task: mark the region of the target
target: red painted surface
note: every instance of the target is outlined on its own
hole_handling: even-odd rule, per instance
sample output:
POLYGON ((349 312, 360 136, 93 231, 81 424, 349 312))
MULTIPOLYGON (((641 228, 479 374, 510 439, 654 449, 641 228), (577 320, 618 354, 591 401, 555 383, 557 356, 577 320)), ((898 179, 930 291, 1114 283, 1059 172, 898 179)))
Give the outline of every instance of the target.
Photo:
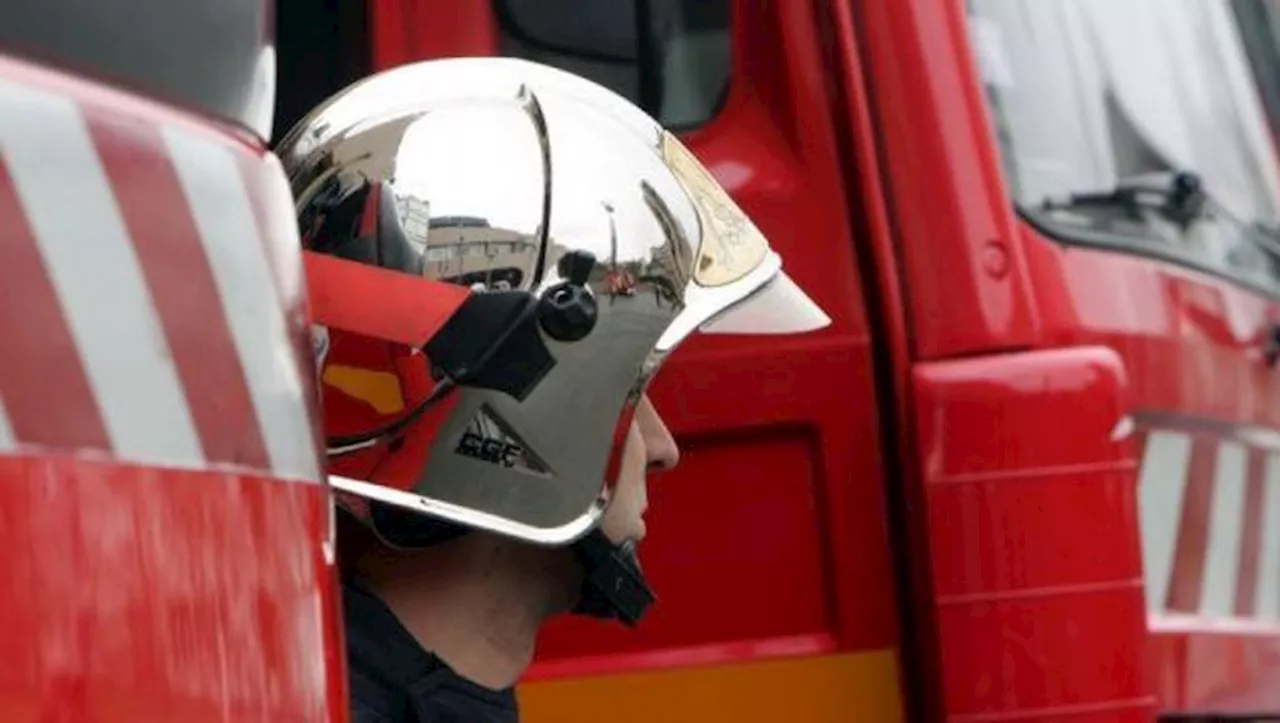
POLYGON ((1158 629, 1150 645, 1151 664, 1163 709, 1207 713, 1231 712, 1274 716, 1274 711, 1280 710, 1280 690, 1273 683, 1280 675, 1280 637, 1274 629, 1201 623, 1179 625, 1177 630, 1158 629))
POLYGON ((1111 441, 1111 434, 1127 411, 1127 382, 1121 359, 1109 349, 1093 347, 931 363, 916 367, 917 414, 924 473, 948 718, 959 720, 1056 719, 1087 713, 1109 713, 1113 720, 1146 720, 1155 703, 1146 679, 1142 560, 1136 535, 1137 501, 1132 443, 1111 441))
POLYGON ((5 664, 0 667, 0 719, 11 721, 97 721, 180 720, 201 723, 259 720, 307 722, 329 720, 337 692, 326 687, 326 671, 339 662, 332 654, 333 632, 322 616, 332 577, 313 540, 325 521, 326 490, 321 485, 283 482, 259 475, 141 467, 69 456, 0 457, 0 542, 7 551, 1 573, 0 617, 5 629, 5 664))
POLYGON ((171 347, 206 457, 211 461, 260 469, 268 467, 265 444, 255 418, 246 380, 230 334, 228 321, 221 305, 208 303, 219 294, 199 240, 199 232, 157 125, 131 118, 120 118, 108 110, 89 117, 89 128, 112 184, 164 331, 171 347))
POLYGON ((420 59, 423 47, 432 47, 440 56, 487 55, 497 52, 498 35, 489 0, 433 0, 429 3, 412 0, 383 0, 371 5, 372 64, 377 68, 389 67, 420 59))
POLYGON ((14 436, 41 445, 64 445, 83 450, 104 450, 108 448, 107 436, 81 360, 74 349, 69 329, 35 243, 34 236, 7 171, 0 164, 0 233, 6 241, 0 245, 0 267, 5 270, 4 298, 0 306, 0 326, 9 335, 6 347, 11 350, 33 350, 28 354, 7 352, 0 367, 0 388, 5 390, 4 401, 14 436))
POLYGON ((1251 617, 1256 613, 1256 598, 1263 541, 1263 505, 1265 501, 1266 470, 1266 456, 1262 451, 1254 449, 1249 452, 1244 505, 1244 520, 1240 529, 1241 549, 1234 612, 1236 616, 1251 617))
MULTIPOLYGON (((1173 411, 1187 419, 1247 425, 1257 429, 1280 429, 1280 378, 1262 361, 1262 342, 1280 311, 1275 302, 1224 280, 1169 263, 1086 249, 1064 250, 1026 228, 1024 238, 1042 300, 1046 334, 1052 343, 1105 344, 1119 353, 1129 371, 1131 404, 1135 410, 1173 411)), ((1280 625, 1194 615, 1156 621, 1149 643, 1150 668, 1162 711, 1252 712, 1280 710, 1273 693, 1280 681, 1276 655, 1280 641, 1280 625)), ((1185 536, 1179 538, 1180 553, 1167 602, 1175 609, 1192 609, 1200 598, 1204 575, 1205 537, 1214 462, 1206 453, 1224 438, 1219 431, 1196 434, 1181 525, 1185 536)), ((1242 615, 1253 605, 1248 598, 1237 593, 1236 604, 1242 615)), ((1242 547, 1241 570, 1250 570, 1248 547, 1242 547)), ((1257 447, 1245 447, 1252 458, 1260 452, 1257 447)), ((1241 519, 1242 534, 1249 523, 1241 519)))
POLYGON ((1025 271, 1025 256, 1000 170, 998 148, 992 135, 968 42, 963 1, 905 0, 894 2, 853 2, 864 80, 869 91, 886 182, 886 201, 896 228, 896 246, 916 359, 930 359, 1031 347, 1040 340, 1037 293, 1025 271))
POLYGON ((1190 478, 1179 522, 1172 583, 1165 604, 1172 611, 1193 613, 1199 604, 1205 574, 1206 556, 1214 481, 1213 473, 1215 440, 1205 434, 1193 437, 1190 464, 1190 478))
POLYGON ((277 162, 244 133, 108 88, 0 56, 0 91, 27 104, 0 117, 0 372, 0 530, 0 619, 4 625, 5 664, 0 665, 0 719, 19 721, 315 721, 347 719, 334 572, 326 551, 330 533, 328 489, 317 475, 315 387, 302 362, 310 347, 299 247, 286 181, 277 162), (85 329, 87 293, 144 299, 113 307, 111 330, 134 332, 151 322, 156 345, 107 347, 85 329), (196 228, 190 182, 234 200, 246 237, 204 235, 224 231, 196 228), (96 249, 113 264, 95 269, 91 290, 55 284, 67 248, 96 249), (181 421, 131 415, 129 408, 169 393, 189 419, 193 445, 173 445, 180 436, 150 433, 181 421), (82 234, 70 238, 36 222, 37 194, 61 180, 69 192, 54 208, 80 220, 82 234), (234 342, 229 318, 246 318, 246 308, 284 320, 273 332, 234 342), (156 379, 134 373, 132 388, 103 388, 103 380, 125 378, 134 363, 172 371, 175 381, 167 392, 156 379), (234 248, 233 263, 216 268, 208 249, 220 242, 234 248), (267 391, 249 389, 249 377, 283 382, 267 391), (141 289, 116 286, 128 271, 144 281, 141 289), (268 369, 248 349, 274 349, 268 369), (18 148, 50 151, 35 163, 18 148), (228 272, 254 270, 242 286, 228 272), (281 433, 300 458, 282 454, 281 433))

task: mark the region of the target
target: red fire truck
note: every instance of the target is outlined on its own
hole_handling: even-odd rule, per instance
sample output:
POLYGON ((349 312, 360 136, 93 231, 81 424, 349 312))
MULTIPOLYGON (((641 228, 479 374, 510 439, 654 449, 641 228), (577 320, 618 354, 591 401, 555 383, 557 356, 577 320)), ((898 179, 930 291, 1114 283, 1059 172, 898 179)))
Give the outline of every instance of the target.
POLYGON ((43 2, 6 9, 0 32, 0 595, 0 721, 345 721, 346 707, 325 487, 317 452, 305 298, 291 200, 269 139, 352 79, 403 62, 450 55, 511 54, 553 64, 606 83, 677 129, 767 233, 797 278, 836 319, 822 334, 783 340, 696 340, 664 372, 654 396, 686 450, 681 469, 655 486, 645 560, 662 602, 638 632, 569 620, 548 631, 521 697, 528 721, 1126 721, 1259 718, 1280 713, 1280 166, 1274 138, 1280 125, 1280 7, 1272 0, 1035 0, 630 0, 282 0, 277 47, 270 46, 272 15, 259 0, 43 2))

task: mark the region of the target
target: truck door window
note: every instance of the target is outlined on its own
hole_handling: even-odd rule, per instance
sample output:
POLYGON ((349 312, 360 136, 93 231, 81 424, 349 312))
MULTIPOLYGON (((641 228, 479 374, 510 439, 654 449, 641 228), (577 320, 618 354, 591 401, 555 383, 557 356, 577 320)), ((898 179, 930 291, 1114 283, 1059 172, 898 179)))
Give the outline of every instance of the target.
POLYGON ((277 48, 277 86, 272 143, 277 142, 293 125, 318 104, 350 83, 371 73, 369 51, 368 0, 277 0, 274 4, 277 48))
POLYGON ((703 124, 717 113, 727 93, 731 67, 730 0, 494 0, 494 9, 499 22, 501 54, 549 64, 585 76, 630 99, 670 128, 683 129, 703 124))
POLYGON ((1049 235, 1064 241, 1110 246, 1182 262, 1280 293, 1280 164, 1241 27, 1239 9, 1229 0, 1172 3, 1167 0, 968 0, 972 47, 985 87, 1013 199, 1022 215, 1049 235))
POLYGON ((1231 5, 1236 17, 1243 45, 1258 84, 1258 90, 1266 113, 1273 142, 1280 137, 1280 0, 1231 0, 1231 5))

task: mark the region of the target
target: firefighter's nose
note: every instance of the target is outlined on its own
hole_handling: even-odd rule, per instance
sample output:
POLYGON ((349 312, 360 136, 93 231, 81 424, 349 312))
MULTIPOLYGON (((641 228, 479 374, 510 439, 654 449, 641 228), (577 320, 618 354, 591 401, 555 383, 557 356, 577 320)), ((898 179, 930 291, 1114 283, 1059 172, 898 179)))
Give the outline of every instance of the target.
POLYGON ((647 468, 652 471, 664 471, 672 469, 678 464, 680 455, 679 448, 667 427, 647 396, 643 396, 636 410, 635 419, 645 445, 647 468))

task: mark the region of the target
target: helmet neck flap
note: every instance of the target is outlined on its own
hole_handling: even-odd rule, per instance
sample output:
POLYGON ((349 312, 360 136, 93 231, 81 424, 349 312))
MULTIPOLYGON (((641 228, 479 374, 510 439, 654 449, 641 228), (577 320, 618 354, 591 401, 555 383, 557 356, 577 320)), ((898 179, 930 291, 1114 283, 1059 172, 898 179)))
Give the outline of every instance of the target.
MULTIPOLYGON (((571 545, 584 576, 578 602, 572 610, 573 614, 604 619, 615 619, 629 626, 636 626, 655 598, 640 566, 634 541, 614 543, 597 527, 571 545)), ((374 532, 388 545, 405 549, 420 549, 452 540, 471 532, 467 527, 412 512, 401 507, 374 502, 370 506, 374 532)))

